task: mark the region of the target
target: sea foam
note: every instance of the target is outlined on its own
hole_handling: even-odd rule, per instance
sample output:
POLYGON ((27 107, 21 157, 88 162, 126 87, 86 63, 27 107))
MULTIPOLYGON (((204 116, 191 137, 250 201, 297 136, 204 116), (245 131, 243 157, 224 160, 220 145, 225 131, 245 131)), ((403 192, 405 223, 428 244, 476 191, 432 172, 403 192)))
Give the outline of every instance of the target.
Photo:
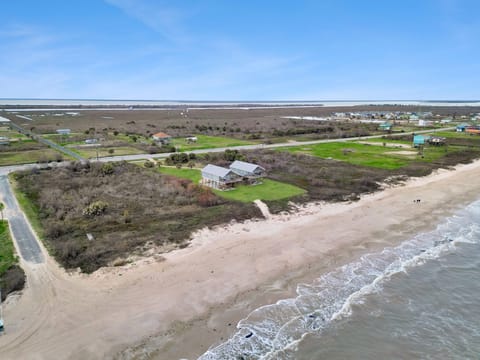
POLYGON ((480 201, 477 201, 448 219, 431 232, 420 234, 396 247, 388 247, 381 252, 364 255, 358 261, 350 263, 320 277, 311 283, 298 285, 295 298, 281 300, 274 304, 264 306, 255 310, 237 324, 237 332, 227 341, 210 349, 198 359, 204 360, 211 359, 268 359, 291 358, 287 350, 292 349, 306 334, 319 333, 333 322, 350 315, 352 305, 361 303, 365 295, 382 291, 382 285, 394 274, 407 271, 411 267, 419 266, 446 253, 454 251, 457 244, 462 242, 469 243, 477 242, 480 237, 480 226, 476 224, 480 221, 480 201))

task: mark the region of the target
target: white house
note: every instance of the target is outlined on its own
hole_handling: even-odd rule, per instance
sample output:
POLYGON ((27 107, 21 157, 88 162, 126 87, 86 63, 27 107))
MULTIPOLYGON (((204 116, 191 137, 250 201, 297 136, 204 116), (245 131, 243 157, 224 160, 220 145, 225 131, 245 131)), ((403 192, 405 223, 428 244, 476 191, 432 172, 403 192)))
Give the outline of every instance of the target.
POLYGON ((64 135, 69 135, 71 133, 71 129, 58 129, 56 130, 57 134, 64 135))
POLYGON ((201 184, 217 189, 223 189, 233 187, 235 183, 241 182, 243 178, 230 169, 225 168, 210 164, 209 164, 201 170, 202 176, 201 184))
POLYGON ((236 160, 230 165, 230 169, 237 174, 243 177, 257 179, 255 178, 263 177, 267 174, 264 168, 256 164, 255 164, 250 163, 242 161, 236 160))

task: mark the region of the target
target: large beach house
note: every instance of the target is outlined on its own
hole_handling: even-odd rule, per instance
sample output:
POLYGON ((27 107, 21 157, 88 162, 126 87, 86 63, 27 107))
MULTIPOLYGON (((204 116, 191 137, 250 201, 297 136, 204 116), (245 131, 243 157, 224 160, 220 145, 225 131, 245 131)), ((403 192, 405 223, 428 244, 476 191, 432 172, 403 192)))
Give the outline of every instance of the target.
POLYGON ((240 176, 230 169, 225 168, 215 165, 209 164, 203 168, 201 172, 202 176, 201 184, 217 189, 225 189, 233 186, 237 183, 242 181, 242 177, 240 176))
POLYGON ((209 164, 202 169, 202 177, 201 184, 217 189, 225 189, 234 187, 238 183, 253 184, 260 178, 265 176, 266 172, 264 168, 258 165, 237 160, 232 163, 229 168, 225 168, 215 165, 209 164))
POLYGON ((239 175, 245 178, 252 179, 257 179, 266 175, 266 172, 264 168, 256 164, 249 163, 242 161, 236 160, 230 165, 230 169, 239 175))

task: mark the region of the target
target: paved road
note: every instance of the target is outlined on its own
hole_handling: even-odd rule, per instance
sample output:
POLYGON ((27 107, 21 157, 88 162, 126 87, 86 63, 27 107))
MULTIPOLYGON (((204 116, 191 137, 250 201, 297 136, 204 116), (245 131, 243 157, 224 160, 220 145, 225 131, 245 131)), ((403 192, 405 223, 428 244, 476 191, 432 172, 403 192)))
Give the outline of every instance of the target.
POLYGON ((23 213, 19 207, 14 196, 6 175, 0 175, 0 194, 4 203, 6 208, 5 212, 9 221, 10 228, 19 250, 21 257, 26 261, 34 263, 44 263, 44 257, 39 244, 35 235, 32 231, 23 213))
MULTIPOLYGON (((228 149, 233 150, 243 150, 266 149, 310 145, 325 143, 337 142, 358 141, 378 138, 382 138, 385 134, 375 135, 358 137, 344 138, 326 139, 298 142, 294 141, 286 143, 270 144, 262 144, 246 145, 230 147, 194 150, 188 152, 198 154, 217 152, 223 152, 228 149)), ((103 157, 96 160, 92 159, 89 161, 98 161, 102 162, 117 161, 130 161, 159 158, 165 158, 174 153, 162 153, 160 154, 145 154, 129 155, 117 156, 103 157)), ((390 134, 393 137, 415 134, 430 133, 435 132, 432 130, 420 130, 420 131, 400 133, 390 134)), ((447 131, 455 129, 455 127, 441 128, 437 131, 447 131)))
MULTIPOLYGON (((40 263, 44 262, 44 257, 36 238, 26 220, 15 199, 6 175, 13 171, 22 170, 39 167, 38 163, 21 165, 0 167, 0 193, 6 206, 6 212, 9 219, 12 232, 19 248, 20 254, 24 260, 35 263, 40 263)), ((205 149, 190 151, 194 153, 222 152, 228 149, 246 150, 259 149, 265 149, 283 147, 308 145, 333 142, 342 142, 356 140, 364 140, 380 138, 384 135, 374 135, 370 136, 338 139, 329 139, 301 142, 294 142, 275 144, 258 144, 225 148, 205 149)), ((146 154, 119 156, 105 157, 98 160, 102 162, 128 160, 140 160, 150 158, 163 158, 168 157, 172 153, 165 153, 161 154, 146 154)), ((429 133, 433 130, 425 130, 423 131, 417 131, 414 133, 429 133)), ((50 164, 50 166, 62 166, 66 163, 50 164)), ((413 133, 401 133, 396 136, 412 134, 413 133)), ((444 130, 452 130, 454 127, 441 129, 444 130)), ((39 165, 43 167, 49 165, 39 165)))

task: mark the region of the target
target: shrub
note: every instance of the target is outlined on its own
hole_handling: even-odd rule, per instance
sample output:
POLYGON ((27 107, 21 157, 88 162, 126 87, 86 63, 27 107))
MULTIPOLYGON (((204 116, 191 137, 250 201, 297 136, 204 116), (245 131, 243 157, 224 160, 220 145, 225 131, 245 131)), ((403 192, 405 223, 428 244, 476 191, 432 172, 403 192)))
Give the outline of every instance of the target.
POLYGON ((150 168, 154 167, 154 163, 151 161, 147 160, 146 162, 145 160, 144 167, 149 168, 150 168))
POLYGON ((102 165, 101 172, 104 175, 110 175, 114 173, 114 165, 111 163, 106 163, 102 165))
POLYGON ((86 206, 88 207, 84 208, 82 213, 84 216, 91 217, 99 216, 103 214, 104 214, 108 207, 108 203, 101 201, 96 201, 86 206))

